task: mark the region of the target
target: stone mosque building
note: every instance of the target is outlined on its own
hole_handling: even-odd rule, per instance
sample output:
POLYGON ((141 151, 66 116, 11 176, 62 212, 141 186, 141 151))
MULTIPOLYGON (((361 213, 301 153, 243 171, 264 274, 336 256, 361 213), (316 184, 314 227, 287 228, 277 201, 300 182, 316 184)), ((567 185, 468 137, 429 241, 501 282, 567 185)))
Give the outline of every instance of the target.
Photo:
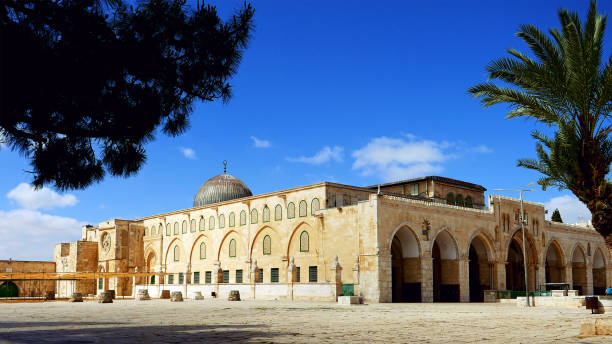
POLYGON ((163 290, 180 291, 188 297, 198 290, 207 298, 214 294, 226 298, 230 290, 239 290, 242 299, 334 300, 341 294, 362 296, 366 302, 391 302, 482 301, 484 290, 525 290, 522 245, 526 245, 529 290, 534 290, 544 283, 565 282, 585 295, 602 293, 612 279, 610 255, 601 236, 591 227, 546 222, 544 204, 524 202, 526 241, 522 241, 519 219, 520 205, 518 200, 494 195, 488 197, 487 206, 483 186, 439 176, 431 176, 366 187, 360 187, 324 182, 255 196, 240 179, 225 173, 209 179, 197 192, 192 207, 130 220, 111 220, 83 228, 81 241, 57 244, 55 248, 56 271, 143 272, 165 272, 169 275, 140 278, 101 278, 94 281, 59 282, 57 293, 81 292, 85 295, 113 289, 119 295, 134 295, 135 289, 147 288, 151 297, 158 297, 163 290))

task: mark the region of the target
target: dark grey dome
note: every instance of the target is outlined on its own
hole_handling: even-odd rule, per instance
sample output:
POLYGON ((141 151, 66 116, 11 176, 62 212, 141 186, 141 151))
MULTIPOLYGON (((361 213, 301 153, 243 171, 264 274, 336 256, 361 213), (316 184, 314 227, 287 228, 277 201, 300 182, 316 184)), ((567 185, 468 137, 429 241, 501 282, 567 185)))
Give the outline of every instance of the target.
POLYGON ((224 173, 211 178, 202 185, 195 196, 193 206, 196 207, 235 199, 252 196, 252 193, 248 187, 239 179, 231 175, 224 173))

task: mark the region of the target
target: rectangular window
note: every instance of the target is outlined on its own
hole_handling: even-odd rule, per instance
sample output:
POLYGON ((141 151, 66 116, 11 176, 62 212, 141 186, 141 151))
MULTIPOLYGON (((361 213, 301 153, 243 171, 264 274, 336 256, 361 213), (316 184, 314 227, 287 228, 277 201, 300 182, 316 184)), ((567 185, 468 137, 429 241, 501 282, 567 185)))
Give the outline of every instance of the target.
POLYGON ((168 277, 168 284, 173 284, 174 282, 174 276, 173 274, 169 274, 168 277))
POLYGON ((223 283, 229 283, 229 270, 223 270, 223 283))
POLYGON ((279 281, 279 269, 277 268, 271 268, 271 282, 274 283, 278 283, 279 281))
POLYGON ((184 275, 183 273, 179 273, 178 281, 179 282, 177 283, 182 285, 184 282, 184 275))
POLYGON ((309 269, 309 282, 314 283, 316 283, 318 279, 317 272, 317 266, 310 266, 309 269))
POLYGON ((98 281, 98 289, 101 289, 99 290, 103 289, 104 281, 104 279, 103 278, 99 278, 98 281))
POLYGON ((156 276, 154 275, 152 276, 151 277, 151 284, 155 284, 156 276))
POLYGON ((194 272, 193 281, 194 284, 199 284, 200 282, 200 272, 194 272))
POLYGON ((264 274, 264 270, 262 269, 258 269, 259 273, 259 277, 257 282, 259 283, 263 283, 264 274))
POLYGON ((206 284, 210 284, 211 282, 211 278, 212 280, 211 275, 212 275, 211 271, 206 271, 205 274, 205 282, 206 284))
POLYGON ((295 274, 296 272, 296 282, 298 282, 298 284, 301 280, 300 275, 300 267, 296 267, 295 274))
POLYGON ((411 195, 418 196, 419 192, 418 184, 412 184, 411 187, 411 195))
POLYGON ((236 270, 236 275, 235 282, 238 283, 243 283, 243 270, 236 270))

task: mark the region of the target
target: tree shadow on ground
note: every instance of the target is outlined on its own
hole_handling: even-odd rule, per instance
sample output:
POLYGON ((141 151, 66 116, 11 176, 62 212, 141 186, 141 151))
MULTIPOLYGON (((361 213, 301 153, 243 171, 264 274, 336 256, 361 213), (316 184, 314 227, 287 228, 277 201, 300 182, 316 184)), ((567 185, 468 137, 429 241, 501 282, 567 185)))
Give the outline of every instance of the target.
POLYGON ((0 322, 0 327, 11 328, 11 332, 0 332, 0 341, 4 341, 20 343, 186 343, 262 342, 271 342, 273 337, 282 336, 294 336, 298 333, 276 333, 268 331, 268 326, 258 325, 205 325, 173 325, 169 324, 157 325, 147 325, 137 326, 118 323, 100 322, 47 322, 39 323, 5 322, 0 322), (34 329, 28 328, 33 326, 50 327, 54 328, 34 329))

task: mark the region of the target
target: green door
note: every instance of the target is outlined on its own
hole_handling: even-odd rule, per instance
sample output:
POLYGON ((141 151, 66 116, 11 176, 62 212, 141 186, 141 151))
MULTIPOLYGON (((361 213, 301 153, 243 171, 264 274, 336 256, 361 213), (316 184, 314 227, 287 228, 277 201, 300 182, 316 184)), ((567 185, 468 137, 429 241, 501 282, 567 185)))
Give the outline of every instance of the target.
POLYGON ((342 285, 342 289, 341 291, 343 296, 354 296, 354 285, 352 284, 344 284, 342 285))
POLYGON ((17 285, 11 281, 6 281, 1 284, 0 285, 0 297, 18 297, 19 293, 17 285))

